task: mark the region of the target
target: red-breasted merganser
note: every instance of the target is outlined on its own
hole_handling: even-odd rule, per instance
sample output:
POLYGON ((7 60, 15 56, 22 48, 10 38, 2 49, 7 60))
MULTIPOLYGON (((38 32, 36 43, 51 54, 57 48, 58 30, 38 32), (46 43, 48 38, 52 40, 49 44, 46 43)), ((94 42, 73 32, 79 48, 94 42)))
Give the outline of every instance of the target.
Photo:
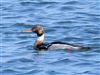
POLYGON ((42 50, 46 50, 51 49, 49 50, 53 49, 51 50, 58 49, 62 49, 75 50, 88 49, 89 49, 89 47, 85 47, 77 45, 75 45, 68 43, 61 42, 57 42, 47 43, 49 44, 44 43, 44 30, 42 26, 43 25, 35 25, 31 28, 33 29, 27 30, 22 31, 25 32, 33 32, 37 34, 37 36, 38 36, 36 41, 35 42, 35 46, 34 44, 35 49, 42 50))

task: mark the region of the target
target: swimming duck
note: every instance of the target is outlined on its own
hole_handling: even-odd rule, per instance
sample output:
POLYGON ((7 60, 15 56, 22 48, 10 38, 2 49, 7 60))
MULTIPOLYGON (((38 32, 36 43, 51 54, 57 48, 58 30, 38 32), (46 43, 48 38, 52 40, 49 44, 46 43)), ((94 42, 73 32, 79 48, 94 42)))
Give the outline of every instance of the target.
POLYGON ((59 41, 55 42, 48 43, 44 43, 44 29, 42 25, 35 25, 31 28, 33 29, 27 30, 22 31, 25 32, 33 32, 37 34, 37 38, 34 45, 34 48, 40 50, 46 50, 51 49, 49 50, 53 49, 51 50, 58 49, 63 49, 72 50, 76 50, 87 49, 90 47, 85 47, 81 46, 68 43, 60 42, 59 41))

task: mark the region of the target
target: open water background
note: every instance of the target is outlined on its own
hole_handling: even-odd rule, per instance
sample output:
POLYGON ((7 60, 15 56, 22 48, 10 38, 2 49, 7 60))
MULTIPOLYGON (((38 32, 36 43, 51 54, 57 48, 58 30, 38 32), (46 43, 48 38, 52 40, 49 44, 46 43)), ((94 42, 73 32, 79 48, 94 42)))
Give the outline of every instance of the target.
POLYGON ((0 74, 5 75, 100 75, 100 24, 100 0, 1 0, 0 3, 0 43, 0 70, 0 74), (80 51, 75 52, 64 50, 44 51, 37 51, 33 49, 33 44, 36 38, 36 35, 32 33, 22 33, 21 31, 26 29, 30 29, 34 24, 43 24, 43 25, 45 29, 45 37, 46 37, 45 41, 48 42, 56 41, 57 40, 72 43, 79 44, 92 47, 92 49, 88 51, 84 51, 80 52, 80 51))

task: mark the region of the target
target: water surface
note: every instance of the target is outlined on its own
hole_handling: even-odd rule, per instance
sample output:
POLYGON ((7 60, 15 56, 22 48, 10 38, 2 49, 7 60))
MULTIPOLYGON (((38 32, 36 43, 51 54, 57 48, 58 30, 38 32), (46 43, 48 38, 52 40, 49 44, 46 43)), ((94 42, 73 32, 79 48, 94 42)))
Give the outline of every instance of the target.
POLYGON ((0 36, 1 34, 0 42, 1 40, 0 49, 0 74, 5 75, 100 75, 100 30, 100 12, 100 0, 1 0, 0 4, 0 8, 1 14, 0 13, 1 18, 0 25, 0 36), (44 51, 40 51, 40 52, 33 49, 33 45, 36 38, 36 35, 32 33, 22 33, 21 31, 25 29, 29 29, 35 24, 43 24, 46 33, 45 34, 45 38, 46 36, 45 42, 47 42, 58 41, 56 40, 72 43, 79 44, 92 47, 92 49, 88 51, 81 51, 75 52, 64 50, 44 51))

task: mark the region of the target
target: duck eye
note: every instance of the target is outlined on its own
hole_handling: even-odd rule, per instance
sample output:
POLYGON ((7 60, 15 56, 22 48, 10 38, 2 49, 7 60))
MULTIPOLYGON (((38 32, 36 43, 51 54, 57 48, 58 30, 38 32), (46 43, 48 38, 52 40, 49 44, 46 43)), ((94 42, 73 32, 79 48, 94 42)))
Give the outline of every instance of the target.
POLYGON ((34 33, 36 30, 36 28, 34 27, 31 29, 34 33))

